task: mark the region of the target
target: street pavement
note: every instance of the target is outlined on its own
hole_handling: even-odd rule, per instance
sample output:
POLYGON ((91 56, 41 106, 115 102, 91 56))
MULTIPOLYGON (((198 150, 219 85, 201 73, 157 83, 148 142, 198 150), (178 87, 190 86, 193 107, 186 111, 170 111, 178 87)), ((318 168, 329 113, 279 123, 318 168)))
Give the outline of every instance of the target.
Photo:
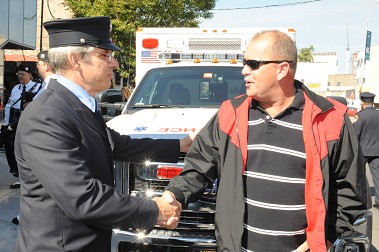
MULTIPOLYGON (((9 173, 9 168, 6 159, 4 151, 0 149, 0 217, 0 252, 11 252, 14 250, 14 246, 17 236, 18 226, 12 223, 11 220, 18 214, 19 210, 19 203, 20 189, 9 189, 9 186, 18 180, 9 173)), ((379 246, 379 209, 371 209, 373 216, 373 230, 372 235, 373 239, 371 252, 378 252, 379 246)), ((371 173, 370 175, 369 170, 367 173, 370 185, 372 196, 374 195, 374 190, 372 184, 371 173)), ((112 251, 115 252, 113 244, 112 251)), ((372 197, 373 201, 375 199, 372 197)))
POLYGON ((18 180, 9 173, 9 167, 5 155, 4 150, 0 150, 0 215, 0 252, 9 252, 13 251, 15 242, 17 237, 18 226, 12 223, 11 220, 16 217, 19 211, 19 203, 20 189, 9 189, 10 185, 18 180))

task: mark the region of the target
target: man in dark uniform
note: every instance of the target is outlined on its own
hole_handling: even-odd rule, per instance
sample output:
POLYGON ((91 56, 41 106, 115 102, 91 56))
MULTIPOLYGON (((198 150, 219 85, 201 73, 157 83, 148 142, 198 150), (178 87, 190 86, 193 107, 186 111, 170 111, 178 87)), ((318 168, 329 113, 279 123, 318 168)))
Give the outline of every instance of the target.
POLYGON ((368 163, 370 169, 375 190, 375 201, 373 206, 379 210, 379 110, 375 110, 374 101, 375 94, 367 92, 363 92, 360 96, 362 103, 362 110, 357 114, 358 118, 354 125, 356 130, 357 135, 362 149, 363 154, 365 158, 365 162, 368 163))
POLYGON ((16 134, 15 153, 19 169, 19 176, 21 184, 19 228, 15 251, 74 251, 111 252, 112 229, 116 228, 142 230, 151 230, 156 224, 169 228, 176 228, 182 206, 167 193, 153 199, 132 197, 128 194, 120 194, 115 190, 114 177, 114 160, 133 162, 142 162, 148 160, 163 162, 177 162, 181 151, 186 153, 191 144, 193 136, 180 139, 132 139, 127 135, 122 135, 106 126, 94 98, 96 93, 106 90, 111 84, 113 72, 119 65, 112 52, 122 50, 112 43, 110 33, 111 23, 109 17, 88 17, 50 21, 43 24, 49 35, 49 47, 48 56, 56 77, 50 79, 48 86, 26 109, 20 119, 20 125, 16 134))

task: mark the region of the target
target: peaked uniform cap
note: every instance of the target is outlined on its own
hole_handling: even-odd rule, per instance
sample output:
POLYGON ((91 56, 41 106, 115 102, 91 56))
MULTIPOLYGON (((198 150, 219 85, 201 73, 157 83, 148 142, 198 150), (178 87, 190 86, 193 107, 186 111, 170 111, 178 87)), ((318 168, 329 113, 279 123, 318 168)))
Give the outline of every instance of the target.
POLYGON ((363 92, 360 94, 360 98, 362 102, 365 102, 370 103, 374 102, 374 99, 376 95, 372 93, 368 92, 363 92))
POLYGON ((48 51, 46 50, 42 50, 44 51, 39 52, 37 55, 38 60, 40 61, 49 62, 48 53, 48 51))
POLYGON ((97 17, 90 17, 66 19, 56 20, 45 22, 44 26, 49 35, 49 44, 50 48, 73 46, 83 46, 87 45, 114 51, 121 51, 121 49, 112 43, 110 32, 111 30, 111 22, 109 17, 101 16, 97 17))
POLYGON ((28 66, 23 64, 20 64, 18 67, 17 71, 22 71, 27 72, 32 74, 33 73, 33 69, 32 71, 31 67, 28 66))

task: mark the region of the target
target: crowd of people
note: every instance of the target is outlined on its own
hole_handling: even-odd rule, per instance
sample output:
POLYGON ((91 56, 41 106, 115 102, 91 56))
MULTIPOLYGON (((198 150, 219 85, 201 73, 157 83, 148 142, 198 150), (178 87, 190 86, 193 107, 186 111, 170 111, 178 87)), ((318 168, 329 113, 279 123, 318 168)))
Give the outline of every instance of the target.
MULTIPOLYGON (((338 237, 352 234, 354 221, 363 216, 371 205, 366 176, 366 162, 370 168, 376 191, 374 207, 379 207, 379 134, 379 111, 374 108, 374 94, 361 93, 362 109, 353 125, 346 112, 347 107, 336 100, 319 96, 295 78, 297 63, 297 49, 293 40, 283 32, 272 30, 263 31, 255 35, 248 44, 244 56, 242 74, 245 82, 246 94, 227 100, 197 135, 191 135, 179 140, 132 139, 107 127, 96 105, 95 94, 109 88, 113 72, 119 65, 111 52, 121 50, 111 40, 109 17, 90 17, 50 21, 43 24, 49 35, 49 50, 38 53, 37 70, 43 82, 34 84, 28 67, 20 65, 17 71, 20 83, 14 87, 5 109, 5 129, 9 134, 6 154, 11 173, 21 181, 14 188, 21 188, 19 226, 16 251, 63 251, 65 247, 79 251, 110 251, 111 231, 114 227, 150 230, 156 225, 172 229, 177 227, 182 208, 198 199, 207 186, 217 180, 218 188, 215 222, 218 251, 326 251, 338 237), (140 161, 148 155, 158 161, 177 162, 180 152, 187 152, 184 171, 172 180, 161 197, 146 200, 119 193, 114 189, 113 160, 140 161)), ((129 90, 125 90, 125 98, 130 96, 129 90)))

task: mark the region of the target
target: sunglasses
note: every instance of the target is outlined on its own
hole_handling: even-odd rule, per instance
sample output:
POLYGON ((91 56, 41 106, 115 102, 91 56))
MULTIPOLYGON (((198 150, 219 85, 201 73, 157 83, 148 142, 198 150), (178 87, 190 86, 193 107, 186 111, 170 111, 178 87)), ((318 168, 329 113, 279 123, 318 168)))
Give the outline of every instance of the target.
POLYGON ((249 60, 243 59, 243 66, 247 65, 253 70, 255 70, 259 68, 262 64, 278 63, 288 62, 286 63, 294 62, 292 61, 287 60, 275 61, 269 61, 253 60, 249 60))

